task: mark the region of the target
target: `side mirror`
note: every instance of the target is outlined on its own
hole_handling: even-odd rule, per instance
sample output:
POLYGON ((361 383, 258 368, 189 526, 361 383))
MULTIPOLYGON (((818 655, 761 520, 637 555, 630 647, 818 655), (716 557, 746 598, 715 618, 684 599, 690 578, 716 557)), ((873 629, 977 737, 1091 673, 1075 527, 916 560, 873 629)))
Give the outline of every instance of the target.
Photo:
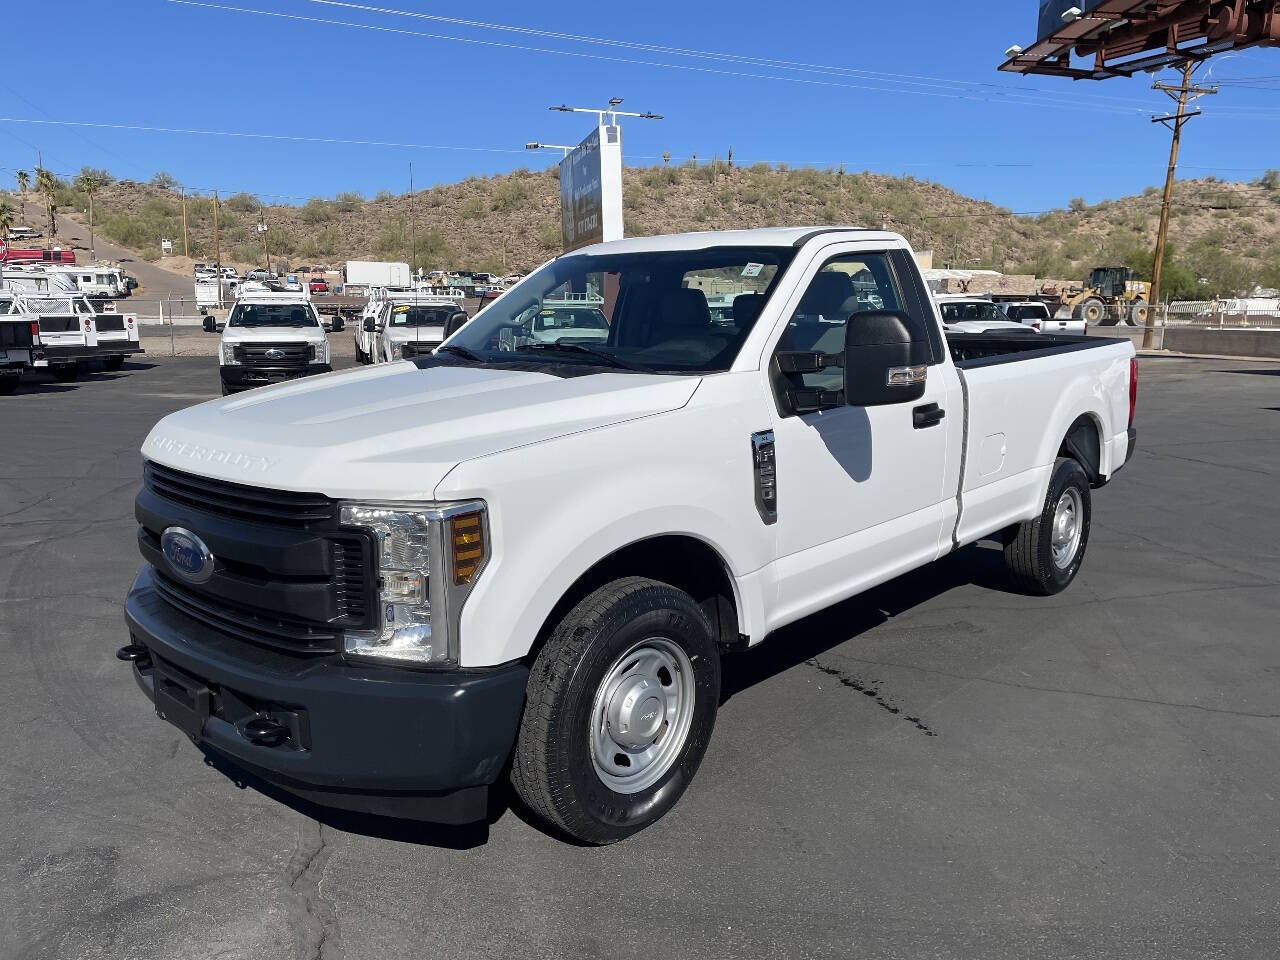
POLYGON ((449 317, 444 326, 443 335, 446 340, 466 324, 468 318, 465 313, 460 312, 454 314, 449 317))
POLYGON ((363 327, 364 331, 372 333, 377 331, 377 326, 375 318, 367 318, 364 320, 363 327))
POLYGON ((340 316, 335 316, 332 322, 331 327, 333 332, 342 332, 345 327, 345 320, 340 316))
POLYGON ((205 316, 202 323, 203 331, 212 333, 216 331, 216 322, 214 317, 210 316, 205 316))
POLYGON ((927 365, 913 361, 913 343, 906 315, 900 312, 879 311, 852 314, 846 327, 844 370, 845 403, 852 406, 877 406, 915 401, 923 395, 926 383, 927 365))

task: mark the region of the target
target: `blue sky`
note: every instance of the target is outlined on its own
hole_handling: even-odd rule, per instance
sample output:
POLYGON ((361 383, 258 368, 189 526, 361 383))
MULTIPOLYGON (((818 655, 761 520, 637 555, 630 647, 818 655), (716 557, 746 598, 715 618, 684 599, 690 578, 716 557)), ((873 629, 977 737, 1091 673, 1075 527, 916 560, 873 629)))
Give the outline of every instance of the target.
MULTIPOLYGON (((967 5, 985 11, 969 20, 955 14, 962 4, 931 0, 805 4, 648 1, 641 4, 476 2, 407 0, 214 0, 188 4, 167 0, 65 1, 59 7, 57 50, 69 52, 66 94, 49 97, 11 72, 0 76, 1 117, 372 141, 400 146, 343 144, 0 122, 0 181, 11 187, 14 168, 32 168, 37 146, 53 171, 74 171, 86 163, 141 180, 162 169, 195 189, 249 190, 271 199, 406 189, 410 160, 419 186, 555 162, 556 155, 525 153, 525 141, 575 142, 589 130, 590 119, 547 111, 551 103, 598 104, 620 95, 626 108, 664 113, 663 121, 627 121, 623 152, 629 164, 652 163, 667 149, 676 157, 721 155, 732 145, 735 158, 912 174, 1023 211, 1132 193, 1162 180, 1169 135, 1148 118, 1168 105, 1146 77, 1095 84, 997 74, 1005 47, 1034 39, 1037 0, 988 0, 967 5), (358 7, 377 7, 652 46, 645 49, 385 14, 358 7), (805 69, 680 54, 661 47, 811 65, 805 69), (313 20, 218 10, 235 6, 313 20), (382 30, 318 23, 316 19, 368 24, 382 30), (95 83, 91 65, 99 57, 105 65, 95 83)), ((1257 89, 1234 86, 1205 102, 1206 116, 1187 128, 1180 175, 1249 179, 1280 163, 1280 84, 1268 79, 1257 89)), ((1280 76, 1280 52, 1256 49, 1214 63, 1211 77, 1248 78, 1280 76)))

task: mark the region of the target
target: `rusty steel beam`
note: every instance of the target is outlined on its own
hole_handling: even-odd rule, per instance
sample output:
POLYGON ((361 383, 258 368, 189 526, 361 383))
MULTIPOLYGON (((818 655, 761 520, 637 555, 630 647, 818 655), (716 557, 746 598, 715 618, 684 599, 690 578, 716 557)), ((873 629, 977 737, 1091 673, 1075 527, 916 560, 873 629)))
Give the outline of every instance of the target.
POLYGON ((1236 50, 1263 44, 1280 44, 1280 0, 1106 0, 1087 14, 1011 57, 1000 67, 1001 71, 1100 80, 1188 60, 1198 60, 1226 50, 1236 50), (1094 60, 1092 66, 1071 66, 1071 55, 1094 60))

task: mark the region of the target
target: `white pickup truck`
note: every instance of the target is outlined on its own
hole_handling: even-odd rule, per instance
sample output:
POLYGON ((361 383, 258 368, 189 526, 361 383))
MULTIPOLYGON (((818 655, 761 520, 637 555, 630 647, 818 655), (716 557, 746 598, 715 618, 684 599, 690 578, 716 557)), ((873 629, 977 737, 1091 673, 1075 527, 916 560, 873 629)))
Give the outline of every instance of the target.
POLYGON ((450 335, 466 322, 467 316, 459 302, 452 298, 415 292, 387 293, 377 314, 362 321, 364 335, 372 338, 373 356, 357 354, 365 362, 388 362, 430 354, 450 335))
POLYGON ((781 627, 981 539, 999 539, 1013 583, 1030 594, 1057 594, 1076 578, 1090 538, 1091 498, 1132 456, 1137 365, 1127 339, 945 334, 907 243, 894 233, 846 228, 752 230, 631 239, 588 247, 549 262, 464 326, 432 355, 273 387, 171 414, 143 441, 144 483, 135 504, 143 566, 125 601, 129 643, 118 651, 162 716, 230 765, 324 804, 457 823, 484 817, 487 788, 506 775, 530 810, 551 829, 587 843, 612 843, 656 821, 687 789, 710 742, 718 706, 722 656, 760 643, 781 627), (573 292, 601 291, 608 339, 542 339, 533 330, 546 305, 573 292), (703 289, 734 290, 731 322, 713 322, 703 289))
MULTIPOLYGON (((318 315, 305 292, 261 292, 251 289, 253 283, 245 283, 228 316, 219 344, 219 369, 223 395, 274 383, 330 372, 332 368, 328 340, 318 315)), ((206 315, 202 325, 206 332, 216 332, 216 320, 206 315)), ((344 325, 340 317, 334 320, 334 329, 340 331, 344 325)))
POLYGON ((46 368, 58 381, 69 382, 76 379, 82 367, 92 360, 106 357, 100 350, 96 313, 82 296, 56 290, 46 292, 14 289, 0 290, 0 314, 23 318, 37 323, 42 347, 39 357, 32 359, 33 368, 46 368))
POLYGON ((35 362, 43 358, 43 348, 41 343, 38 319, 32 316, 5 313, 0 309, 0 395, 12 394, 18 388, 23 372, 31 369, 35 362))

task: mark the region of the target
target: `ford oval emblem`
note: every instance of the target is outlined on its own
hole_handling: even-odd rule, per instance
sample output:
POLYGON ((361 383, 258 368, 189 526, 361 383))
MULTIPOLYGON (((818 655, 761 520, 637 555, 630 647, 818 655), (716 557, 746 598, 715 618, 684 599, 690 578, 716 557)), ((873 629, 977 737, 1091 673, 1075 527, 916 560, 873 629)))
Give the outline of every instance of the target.
POLYGON ((161 535, 161 550, 172 571, 185 580, 192 583, 203 583, 210 579, 214 571, 215 559, 204 542, 195 534, 185 528, 177 527, 168 527, 161 535))
POLYGON ((278 348, 270 348, 265 351, 265 358, 275 360, 283 359, 285 356, 285 351, 278 348))

